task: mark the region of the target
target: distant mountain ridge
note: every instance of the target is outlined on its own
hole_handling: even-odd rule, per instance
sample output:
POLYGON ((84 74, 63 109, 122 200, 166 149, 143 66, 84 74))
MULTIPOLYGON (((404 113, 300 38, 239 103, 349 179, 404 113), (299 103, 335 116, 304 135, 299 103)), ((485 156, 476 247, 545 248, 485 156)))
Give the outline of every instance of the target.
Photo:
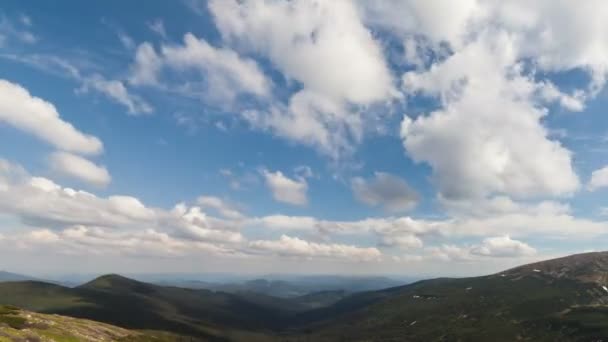
POLYGON ((37 278, 25 275, 9 272, 0 270, 0 282, 15 281, 17 281, 38 280, 37 278))
MULTIPOLYGON (((442 341, 605 341, 608 336, 608 252, 580 254, 521 266, 486 276, 466 278, 437 278, 381 290, 348 294, 344 291, 323 291, 296 297, 281 298, 250 291, 230 293, 201 289, 189 289, 145 283, 117 275, 106 275, 74 288, 33 281, 0 283, 0 302, 18 305, 32 310, 97 320, 132 329, 158 329, 190 336, 202 341, 442 341)), ((272 281, 255 281, 257 287, 272 287, 272 281)))
POLYGON ((195 280, 174 280, 152 281, 160 285, 174 286, 197 289, 205 289, 230 293, 253 292, 276 297, 285 298, 293 298, 326 291, 343 291, 347 294, 359 292, 377 290, 402 285, 409 282, 396 280, 385 277, 367 276, 354 277, 350 276, 293 276, 289 277, 283 276, 269 275, 268 277, 249 280, 238 282, 218 283, 195 280))

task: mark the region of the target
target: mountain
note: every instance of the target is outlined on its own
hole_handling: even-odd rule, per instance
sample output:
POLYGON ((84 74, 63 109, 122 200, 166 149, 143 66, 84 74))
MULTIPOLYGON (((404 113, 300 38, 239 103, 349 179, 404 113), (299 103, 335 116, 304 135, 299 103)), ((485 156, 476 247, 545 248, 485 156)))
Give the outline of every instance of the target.
POLYGON ((291 298, 279 298, 255 292, 226 293, 202 289, 188 289, 150 284, 116 275, 106 275, 74 288, 33 281, 0 283, 0 303, 12 304, 43 313, 53 313, 99 321, 130 329, 163 331, 190 336, 197 341, 496 341, 593 341, 608 340, 608 252, 582 254, 530 264, 486 276, 467 278, 437 278, 382 290, 351 293, 344 291, 324 291, 291 298))
POLYGON ((269 296, 284 298, 293 298, 319 292, 334 291, 343 291, 348 294, 359 292, 377 290, 402 285, 412 281, 400 281, 384 277, 378 277, 326 276, 317 276, 313 275, 307 276, 269 275, 264 278, 255 279, 237 282, 219 283, 197 280, 165 280, 154 282, 160 285, 168 286, 174 286, 197 289, 207 289, 217 291, 232 293, 246 293, 253 292, 269 296))
POLYGON ((281 310, 275 307, 269 308, 236 295, 205 290, 197 290, 160 286, 137 281, 116 275, 106 275, 78 287, 69 288, 47 283, 33 281, 0 283, 0 303, 8 304, 43 313, 52 313, 104 322, 132 329, 150 329, 168 331, 196 337, 204 340, 219 341, 231 340, 235 336, 253 336, 277 329, 284 324, 281 310))
POLYGON ((24 275, 9 272, 5 271, 0 271, 0 282, 17 281, 36 280, 36 278, 24 275))
POLYGON ((300 327, 308 332, 308 338, 316 341, 359 340, 374 341, 513 341, 517 340, 540 341, 582 341, 605 340, 608 335, 608 252, 582 254, 526 265, 488 276, 456 279, 443 278, 421 281, 407 286, 350 296, 329 307, 304 313, 301 317, 300 327))

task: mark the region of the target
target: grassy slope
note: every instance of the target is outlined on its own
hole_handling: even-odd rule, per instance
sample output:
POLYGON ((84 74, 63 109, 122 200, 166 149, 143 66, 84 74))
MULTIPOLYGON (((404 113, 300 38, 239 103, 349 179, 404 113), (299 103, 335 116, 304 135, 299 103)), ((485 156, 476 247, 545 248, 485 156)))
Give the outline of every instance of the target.
MULTIPOLYGON (((307 327, 307 338, 318 341, 333 341, 337 340, 352 341, 456 341, 460 340, 481 341, 512 341, 516 340, 547 341, 593 340, 608 337, 608 295, 597 282, 583 281, 587 279, 604 279, 600 277, 590 277, 573 268, 570 273, 562 266, 545 268, 537 265, 512 270, 491 276, 459 279, 439 279, 424 281, 398 288, 366 294, 362 297, 352 297, 339 302, 335 306, 307 314, 322 319, 307 327), (337 309, 346 306, 346 311, 337 309)), ((608 270, 595 268, 599 263, 593 259, 593 272, 606 274, 608 270)))
MULTIPOLYGON (((158 329, 198 336, 205 340, 267 341, 512 341, 516 340, 543 341, 599 340, 608 336, 608 293, 601 287, 608 278, 608 253, 595 253, 528 265, 490 276, 458 279, 443 278, 418 282, 410 285, 349 296, 328 307, 306 311, 289 308, 290 302, 252 294, 245 296, 151 285, 116 276, 106 276, 74 289, 33 282, 0 284, 0 301, 48 312, 58 312, 72 316, 89 318, 138 329, 158 329)), ((333 300, 335 293, 318 294, 322 300, 333 300)))
POLYGON ((90 341, 144 342, 149 341, 164 342, 179 341, 181 337, 176 335, 166 334, 151 334, 133 331, 98 322, 56 315, 43 314, 25 311, 14 307, 0 306, 0 342, 29 341, 67 342, 90 341))
POLYGON ((211 340, 223 341, 234 334, 247 334, 243 331, 263 332, 281 325, 281 316, 276 310, 267 308, 243 299, 235 295, 216 293, 205 290, 195 290, 157 286, 139 282, 118 276, 107 276, 73 289, 49 284, 34 282, 22 282, 0 283, 0 303, 10 304, 45 313, 53 313, 96 320, 134 329, 145 329, 164 330, 211 340))

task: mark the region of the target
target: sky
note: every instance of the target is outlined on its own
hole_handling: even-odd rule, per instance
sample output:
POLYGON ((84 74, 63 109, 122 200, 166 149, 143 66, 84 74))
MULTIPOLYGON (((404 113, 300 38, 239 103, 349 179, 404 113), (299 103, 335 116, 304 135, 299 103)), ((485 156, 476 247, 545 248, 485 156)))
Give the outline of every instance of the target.
POLYGON ((239 274, 287 273, 428 276, 463 276, 495 272, 523 263, 580 252, 602 250, 608 241, 608 122, 606 118, 608 63, 608 5, 605 1, 381 0, 197 0, 130 2, 114 0, 99 2, 66 1, 48 2, 5 0, 0 2, 0 268, 30 274, 71 273, 196 273, 219 272, 239 274))

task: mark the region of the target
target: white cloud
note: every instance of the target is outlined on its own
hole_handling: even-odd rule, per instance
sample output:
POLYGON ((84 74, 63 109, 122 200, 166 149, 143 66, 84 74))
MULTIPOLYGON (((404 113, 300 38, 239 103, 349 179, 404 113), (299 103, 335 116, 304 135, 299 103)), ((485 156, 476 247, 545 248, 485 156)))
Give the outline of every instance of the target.
POLYGON ((298 179, 292 179, 284 175, 281 171, 271 172, 267 170, 263 170, 262 173, 265 179, 267 187, 271 190, 274 199, 278 201, 294 205, 305 205, 308 201, 307 197, 308 185, 305 179, 302 178, 298 179))
POLYGON ((471 43, 425 72, 409 72, 404 75, 404 85, 407 92, 412 95, 420 92, 440 98, 442 108, 414 119, 404 117, 401 132, 405 148, 415 161, 430 163, 441 195, 446 198, 481 197, 497 193, 521 197, 567 195, 577 190, 580 182, 573 168, 571 153, 558 142, 549 139, 547 130, 540 121, 548 112, 537 104, 535 94, 537 87, 531 79, 522 75, 520 68, 516 62, 511 39, 505 35, 488 37, 492 42, 482 40, 471 43))
POLYGON ((86 154, 97 154, 101 152, 103 148, 101 141, 96 137, 82 133, 75 128, 69 123, 62 120, 54 105, 40 98, 33 96, 24 88, 18 85, 5 80, 0 80, 0 120, 16 128, 36 136, 60 149, 68 151, 86 154))
POLYGON ((206 40, 196 38, 192 33, 186 33, 183 45, 177 45, 167 44, 162 46, 159 55, 149 43, 142 43, 137 50, 134 63, 131 68, 132 72, 130 82, 135 85, 149 85, 160 86, 169 90, 188 95, 196 96, 207 101, 218 104, 232 103, 240 94, 250 94, 260 97, 269 96, 272 85, 254 60, 241 57, 233 50, 226 48, 217 48, 209 44, 206 40), (164 66, 181 72, 185 75, 192 76, 191 71, 196 71, 199 77, 189 77, 176 86, 171 84, 163 85, 159 80, 159 74, 164 66))
POLYGON ((103 187, 109 184, 111 180, 111 176, 105 167, 99 166, 88 160, 79 156, 65 152, 54 152, 49 159, 51 169, 56 172, 94 185, 103 187))
POLYGON ((211 97, 222 99, 232 99, 239 93, 249 93, 259 96, 267 96, 270 90, 270 82, 259 68, 255 60, 242 58, 232 50, 224 48, 215 48, 202 39, 198 39, 192 34, 188 33, 184 37, 184 46, 163 46, 162 51, 167 64, 178 70, 187 70, 191 69, 201 72, 205 78, 209 91, 216 93, 211 97))
POLYGON ((445 261, 456 261, 465 262, 480 261, 480 258, 522 258, 532 256, 536 254, 536 250, 524 242, 512 239, 508 235, 486 238, 479 244, 464 246, 460 246, 448 244, 444 244, 440 246, 427 248, 428 257, 435 258, 445 261))
MULTIPOLYGON (((127 88, 122 80, 109 79, 97 73, 88 74, 84 73, 74 64, 70 61, 57 56, 41 54, 22 54, 18 55, 6 54, 0 56, 1 57, 33 67, 56 76, 70 79, 77 82, 79 86, 75 91, 80 94, 84 93, 95 92, 118 104, 125 106, 130 114, 149 113, 153 111, 153 107, 146 101, 137 95, 134 94, 127 88)), ((82 61, 78 64, 88 64, 82 61)))
POLYGON ((271 215, 252 219, 247 223, 250 225, 260 225, 266 228, 277 230, 294 230, 311 231, 316 229, 318 225, 318 221, 314 217, 304 216, 296 216, 280 215, 271 215))
POLYGON ((395 95, 391 73, 384 60, 380 46, 362 23, 357 10, 350 1, 210 1, 209 7, 215 18, 217 26, 225 41, 267 57, 278 70, 282 72, 287 80, 294 80, 302 84, 303 89, 292 96, 286 104, 278 103, 269 109, 249 113, 244 117, 257 128, 269 130, 282 137, 312 146, 333 157, 344 152, 351 142, 358 142, 361 137, 363 114, 351 106, 365 106, 391 100, 395 95))
POLYGON ((108 80, 98 74, 82 79, 83 85, 77 90, 80 92, 88 92, 91 88, 106 96, 110 99, 126 107, 129 114, 151 113, 154 110, 152 106, 140 97, 129 92, 122 81, 114 80, 108 80))
POLYGON ((471 253, 476 255, 498 257, 514 257, 529 256, 535 254, 536 250, 525 243, 520 241, 511 239, 509 236, 505 235, 506 236, 492 237, 484 239, 481 244, 472 248, 471 253))
POLYGON ((601 188, 606 187, 608 186, 608 166, 599 169, 592 172, 591 178, 588 184, 588 188, 590 191, 594 191, 601 188))
POLYGON ((362 25, 356 8, 347 1, 263 1, 228 1, 211 1, 209 6, 214 16, 218 27, 225 39, 238 41, 265 55, 286 75, 303 83, 308 90, 336 99, 344 99, 354 103, 368 104, 378 100, 383 100, 391 96, 392 88, 391 75, 385 64, 380 46, 375 42, 370 32, 362 25))
POLYGON ((378 249, 371 247, 366 248, 340 244, 325 244, 306 241, 296 237, 291 237, 286 235, 282 235, 279 240, 258 240, 249 242, 249 247, 255 250, 291 257, 316 258, 333 258, 360 261, 372 261, 381 259, 381 254, 378 249))
POLYGON ((418 195, 403 179, 387 173, 381 172, 375 172, 372 179, 366 180, 360 177, 356 177, 351 180, 351 188, 356 198, 361 202, 371 206, 381 206, 391 212, 397 212, 410 210, 418 203, 418 195))
POLYGON ((129 82, 134 85, 159 85, 158 74, 161 70, 163 61, 156 53, 152 44, 146 42, 139 45, 136 51, 134 63, 131 67, 131 74, 129 78, 129 82))
POLYGON ((211 196, 202 196, 197 199, 197 204, 204 208, 210 208, 215 210, 222 216, 228 219, 240 219, 245 218, 243 214, 233 206, 221 199, 217 197, 211 196))
POLYGON ((410 96, 421 93, 437 97, 441 106, 438 110, 414 119, 405 118, 402 132, 406 149, 415 160, 430 164, 443 197, 472 196, 485 196, 489 193, 502 193, 518 197, 567 195, 578 189, 578 178, 573 170, 570 151, 548 136, 543 121, 549 111, 547 103, 554 102, 571 111, 583 111, 586 101, 592 98, 603 88, 608 70, 608 25, 603 19, 608 10, 608 5, 600 0, 581 4, 565 1, 514 1, 502 2, 479 0, 455 2, 438 0, 423 1, 358 1, 365 22, 372 27, 379 27, 402 39, 407 62, 416 66, 418 72, 407 72, 404 77, 404 89, 410 96), (590 80, 580 88, 567 93, 548 80, 554 75, 573 70, 589 73, 590 80), (562 23, 568 17, 568 26, 562 23))
POLYGON ((105 230, 130 231, 135 232, 144 228, 166 233, 174 238, 203 243, 232 244, 241 242, 243 238, 238 230, 238 226, 232 222, 208 216, 198 207, 191 207, 181 204, 172 210, 166 210, 147 207, 139 199, 129 196, 115 195, 105 198, 86 192, 63 187, 46 178, 29 176, 22 169, 3 161, 0 165, 0 213, 12 216, 30 226, 44 227, 58 231, 73 226, 98 227, 105 230))

